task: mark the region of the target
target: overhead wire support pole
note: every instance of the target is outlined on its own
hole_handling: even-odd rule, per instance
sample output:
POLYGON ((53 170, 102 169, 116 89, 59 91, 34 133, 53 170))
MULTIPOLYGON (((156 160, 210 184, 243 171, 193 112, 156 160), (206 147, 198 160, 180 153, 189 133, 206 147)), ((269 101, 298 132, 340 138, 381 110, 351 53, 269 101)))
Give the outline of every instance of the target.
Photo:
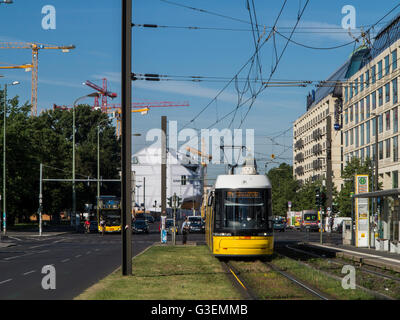
POLYGON ((125 276, 132 275, 132 242, 131 203, 131 140, 132 127, 131 118, 132 94, 131 72, 132 74, 132 0, 122 0, 122 36, 121 83, 121 100, 122 122, 121 128, 122 134, 122 178, 121 192, 122 228, 121 232, 122 236, 122 274, 125 276))

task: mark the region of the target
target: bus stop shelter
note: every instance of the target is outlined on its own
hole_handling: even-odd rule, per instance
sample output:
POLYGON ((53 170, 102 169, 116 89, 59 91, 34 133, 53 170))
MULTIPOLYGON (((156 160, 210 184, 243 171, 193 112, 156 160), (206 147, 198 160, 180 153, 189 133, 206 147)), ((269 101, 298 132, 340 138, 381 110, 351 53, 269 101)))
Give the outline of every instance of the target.
POLYGON ((399 228, 400 212, 400 189, 390 189, 364 193, 354 195, 353 198, 365 198, 373 200, 377 205, 373 207, 376 208, 374 213, 370 217, 369 221, 370 241, 370 246, 374 247, 378 250, 388 251, 396 253, 400 253, 400 232, 399 228))

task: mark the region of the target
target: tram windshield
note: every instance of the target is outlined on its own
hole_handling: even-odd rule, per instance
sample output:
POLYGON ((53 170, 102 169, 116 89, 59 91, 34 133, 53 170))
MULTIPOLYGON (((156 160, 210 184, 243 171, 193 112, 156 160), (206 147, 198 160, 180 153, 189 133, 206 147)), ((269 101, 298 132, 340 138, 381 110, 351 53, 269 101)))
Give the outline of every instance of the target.
POLYGON ((216 207, 216 217, 215 226, 216 230, 237 231, 241 230, 266 231, 270 225, 268 219, 271 215, 270 203, 271 199, 271 191, 263 189, 261 190, 256 190, 229 190, 220 192, 216 192, 217 196, 216 207))

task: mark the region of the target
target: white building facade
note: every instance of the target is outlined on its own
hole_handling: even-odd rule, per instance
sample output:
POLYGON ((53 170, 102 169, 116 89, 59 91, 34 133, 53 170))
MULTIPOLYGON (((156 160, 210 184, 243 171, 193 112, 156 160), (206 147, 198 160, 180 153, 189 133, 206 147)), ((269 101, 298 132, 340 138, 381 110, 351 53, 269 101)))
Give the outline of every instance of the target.
MULTIPOLYGON (((167 191, 167 199, 175 194, 183 199, 183 203, 182 208, 190 212, 194 210, 199 214, 199 209, 201 202, 203 187, 203 169, 201 165, 190 157, 185 155, 177 154, 175 150, 170 149, 167 153, 167 177, 166 181, 167 191)), ((134 155, 132 159, 132 170, 135 176, 135 186, 131 187, 136 189, 134 197, 137 206, 141 207, 145 206, 146 211, 150 211, 159 213, 161 210, 161 148, 152 147, 143 149, 134 155)), ((168 208, 167 213, 171 211, 168 208)))

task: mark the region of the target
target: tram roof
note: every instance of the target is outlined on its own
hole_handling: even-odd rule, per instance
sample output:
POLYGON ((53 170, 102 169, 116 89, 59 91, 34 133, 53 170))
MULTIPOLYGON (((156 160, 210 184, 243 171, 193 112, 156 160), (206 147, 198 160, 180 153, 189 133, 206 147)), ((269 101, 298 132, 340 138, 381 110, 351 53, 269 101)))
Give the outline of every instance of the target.
POLYGON ((250 188, 271 188, 271 184, 268 178, 264 175, 219 175, 216 180, 215 185, 215 189, 229 189, 250 188))

